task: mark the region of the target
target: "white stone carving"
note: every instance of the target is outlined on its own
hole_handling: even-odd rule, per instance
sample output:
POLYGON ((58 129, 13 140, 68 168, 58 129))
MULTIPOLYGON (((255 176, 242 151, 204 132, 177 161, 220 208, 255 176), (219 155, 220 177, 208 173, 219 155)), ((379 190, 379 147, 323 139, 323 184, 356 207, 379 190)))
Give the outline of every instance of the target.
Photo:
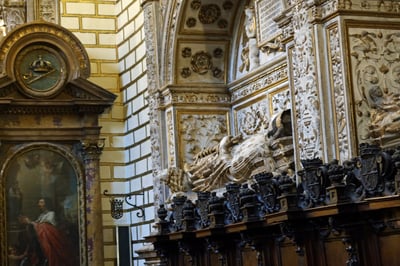
POLYGON ((227 126, 228 124, 226 114, 201 114, 189 113, 187 114, 182 114, 178 117, 179 123, 179 132, 180 136, 179 141, 179 147, 181 147, 180 158, 182 158, 184 162, 191 163, 196 154, 208 147, 216 145, 228 132, 227 126))
POLYGON ((299 135, 298 142, 300 155, 300 159, 307 159, 322 158, 322 154, 320 124, 320 106, 317 87, 315 66, 316 62, 315 55, 315 51, 313 46, 312 27, 308 20, 308 10, 297 5, 296 10, 293 14, 293 25, 295 30, 294 41, 295 43, 293 51, 293 79, 295 100, 296 116, 299 135))
POLYGON ((397 143, 400 136, 400 62, 400 31, 388 29, 352 28, 349 35, 350 39, 351 65, 351 69, 353 78, 354 98, 357 113, 356 118, 358 137, 359 142, 372 141, 384 146, 388 146, 397 143))
POLYGON ((268 109, 266 101, 261 101, 244 108, 237 111, 237 118, 238 130, 243 137, 246 138, 251 135, 259 133, 266 130, 269 124, 268 109))
POLYGON ((56 1, 52 0, 40 0, 39 3, 38 9, 39 17, 44 20, 50 22, 54 23, 58 23, 58 17, 57 19, 58 10, 58 6, 56 1))
POLYGON ((273 113, 279 113, 285 110, 290 109, 291 109, 291 93, 289 89, 286 89, 273 94, 271 98, 271 101, 273 113))
POLYGON ((176 165, 176 161, 175 142, 176 144, 175 137, 175 132, 174 123, 173 114, 171 110, 168 110, 166 114, 167 137, 168 145, 168 165, 176 165))
POLYGON ((157 47, 158 41, 157 29, 158 25, 156 25, 157 17, 157 8, 158 2, 147 2, 143 7, 144 17, 144 23, 146 50, 146 57, 148 81, 148 91, 149 95, 147 99, 149 109, 150 133, 152 167, 153 171, 153 180, 154 202, 155 209, 159 207, 160 202, 164 201, 165 196, 164 194, 165 190, 163 184, 159 180, 159 173, 162 168, 161 130, 160 115, 159 111, 160 103, 160 96, 158 90, 159 84, 156 82, 160 79, 157 65, 158 67, 159 61, 157 55, 157 47))
POLYGON ((241 72, 247 72, 251 71, 256 68, 260 65, 259 54, 259 48, 257 44, 257 37, 256 33, 257 33, 255 12, 254 7, 250 6, 245 8, 245 15, 246 17, 244 27, 244 34, 242 38, 243 48, 242 46, 241 59, 242 63, 238 70, 241 72))
POLYGON ((204 104, 211 103, 228 104, 230 103, 230 99, 229 95, 221 93, 208 93, 198 92, 194 93, 192 92, 173 92, 169 91, 163 98, 164 102, 163 101, 164 106, 175 104, 204 104))
POLYGON ((349 149, 348 126, 347 120, 348 122, 349 120, 346 113, 346 106, 344 79, 345 76, 343 72, 343 61, 341 55, 340 42, 340 38, 337 25, 328 31, 329 35, 329 53, 331 58, 331 64, 330 69, 332 77, 333 83, 333 90, 335 107, 336 121, 337 121, 336 125, 337 143, 339 150, 339 160, 344 161, 350 159, 349 149))
POLYGON ((293 153, 291 119, 290 111, 285 111, 273 117, 269 130, 262 133, 255 134, 245 139, 240 135, 235 137, 230 135, 223 137, 219 143, 212 145, 198 153, 195 157, 193 162, 187 163, 183 169, 172 167, 163 171, 162 179, 170 188, 174 193, 179 192, 186 192, 190 190, 197 191, 211 191, 215 189, 222 188, 228 182, 243 183, 249 181, 254 174, 260 172, 269 172, 278 173, 287 172, 293 176, 293 153))
POLYGON ((26 21, 25 5, 21 6, 23 7, 8 7, 6 8, 4 13, 5 17, 4 18, 7 30, 7 32, 9 32, 15 28, 17 26, 25 23, 26 21))
POLYGON ((285 80, 288 76, 288 71, 286 65, 278 65, 273 70, 262 73, 263 76, 255 77, 254 81, 247 83, 243 86, 243 85, 236 87, 232 87, 232 101, 237 101, 247 96, 257 92, 265 88, 274 84, 285 80))

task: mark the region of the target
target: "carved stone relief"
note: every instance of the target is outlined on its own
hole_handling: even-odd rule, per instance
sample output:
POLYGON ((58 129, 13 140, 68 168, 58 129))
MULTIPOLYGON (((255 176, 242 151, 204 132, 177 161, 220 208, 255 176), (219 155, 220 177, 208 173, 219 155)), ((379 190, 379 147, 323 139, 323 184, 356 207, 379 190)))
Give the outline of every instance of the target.
POLYGON ((271 109, 273 114, 279 113, 285 110, 291 109, 291 94, 289 89, 285 88, 285 89, 274 92, 269 94, 270 98, 271 109))
POLYGON ((5 5, 4 10, 4 19, 7 30, 7 32, 9 32, 15 28, 17 26, 22 24, 26 22, 26 18, 25 3, 20 1, 21 2, 15 3, 11 3, 13 4, 9 6, 5 5))
POLYGON ((337 141, 336 146, 339 150, 338 149, 339 154, 338 155, 341 161, 348 160, 350 155, 349 152, 348 124, 347 121, 349 121, 346 110, 345 86, 344 85, 343 61, 341 55, 340 38, 337 25, 336 25, 328 30, 329 50, 329 58, 331 58, 331 63, 330 70, 332 77, 333 87, 334 105, 335 103, 336 123, 334 123, 336 130, 336 137, 337 141))
POLYGON ((235 5, 236 0, 215 1, 209 0, 192 0, 187 2, 185 10, 185 14, 183 17, 184 21, 182 30, 185 32, 191 31, 194 32, 205 32, 209 31, 216 32, 222 32, 227 33, 229 29, 229 22, 232 18, 234 13, 232 10, 235 5))
POLYGON ((226 69, 225 65, 226 57, 225 53, 226 49, 225 44, 219 43, 209 43, 205 44, 195 43, 180 43, 179 45, 180 55, 177 60, 177 68, 176 66, 177 79, 179 83, 224 83, 226 78, 226 69))
POLYGON ((166 114, 167 131, 168 147, 168 165, 176 165, 176 161, 175 144, 175 133, 174 124, 173 115, 172 111, 168 111, 166 114))
POLYGON ((353 93, 355 108, 356 126, 358 130, 357 134, 359 142, 371 141, 376 142, 383 146, 391 145, 400 135, 400 96, 399 92, 400 88, 400 30, 392 29, 385 29, 383 24, 381 28, 361 27, 348 27, 349 35, 351 62, 353 93))
POLYGON ((183 113, 178 115, 179 127, 179 133, 180 161, 182 166, 184 161, 186 163, 191 163, 196 154, 197 154, 204 149, 216 145, 222 138, 228 134, 228 122, 226 113, 215 114, 211 113, 207 114, 183 113))
POLYGON ((157 2, 151 1, 142 6, 144 15, 144 22, 146 50, 146 58, 148 81, 148 87, 147 87, 149 95, 147 99, 148 102, 150 127, 151 158, 153 173, 153 180, 154 202, 155 208, 164 198, 165 187, 158 181, 158 173, 162 167, 161 129, 160 114, 159 110, 161 97, 158 92, 160 76, 158 68, 159 60, 157 53, 158 49, 157 46, 158 42, 157 33, 157 29, 158 25, 156 23, 159 13, 157 13, 157 2))
POLYGON ((277 52, 283 52, 282 35, 276 24, 272 19, 280 14, 282 10, 282 6, 280 1, 269 1, 264 0, 260 1, 255 1, 255 4, 251 3, 247 6, 245 8, 242 15, 243 24, 240 28, 237 53, 237 65, 236 76, 240 77, 248 73, 269 61, 271 61, 277 54, 277 52))
MULTIPOLYGON (((213 145, 208 145, 206 149, 203 149, 194 156, 194 160, 188 161, 184 168, 170 167, 164 171, 161 180, 167 183, 173 192, 178 192, 199 191, 206 192, 221 188, 228 182, 232 182, 239 184, 249 181, 257 173, 263 172, 286 173, 292 177, 293 173, 293 150, 292 139, 291 116, 289 109, 274 116, 267 130, 252 135, 245 138, 241 135, 233 136, 227 135, 213 145)), ((187 147, 194 150, 192 145, 187 147)))
POLYGON ((163 96, 163 102, 164 106, 175 104, 210 104, 208 103, 216 104, 220 104, 225 105, 230 103, 230 96, 226 93, 208 93, 197 91, 193 92, 170 92, 163 96))
POLYGON ((269 124, 269 118, 267 101, 263 100, 265 101, 260 101, 238 110, 236 113, 237 125, 239 134, 241 134, 245 138, 252 135, 259 133, 266 130, 269 124))
POLYGON ((245 13, 244 26, 243 24, 244 29, 243 31, 240 50, 241 50, 239 68, 239 72, 243 73, 244 72, 246 73, 256 68, 260 65, 259 54, 260 49, 257 44, 257 36, 256 27, 257 27, 254 6, 250 6, 246 7, 244 13, 245 13))
POLYGON ((293 80, 295 100, 296 117, 299 130, 299 135, 298 142, 300 155, 300 159, 306 159, 321 158, 322 154, 320 124, 320 105, 317 86, 315 64, 316 64, 315 53, 315 49, 313 46, 312 26, 308 20, 308 9, 297 4, 296 9, 293 15, 293 26, 295 30, 293 54, 293 80))
POLYGON ((225 51, 226 50, 225 45, 211 43, 207 46, 196 44, 181 44, 181 54, 179 58, 177 69, 178 77, 179 82, 184 83, 202 82, 203 83, 223 83, 225 80, 225 62, 226 58, 225 51))
POLYGON ((40 18, 48 22, 57 23, 58 23, 58 5, 57 1, 51 0, 39 0, 37 1, 37 5, 35 8, 37 11, 38 16, 36 19, 40 18))

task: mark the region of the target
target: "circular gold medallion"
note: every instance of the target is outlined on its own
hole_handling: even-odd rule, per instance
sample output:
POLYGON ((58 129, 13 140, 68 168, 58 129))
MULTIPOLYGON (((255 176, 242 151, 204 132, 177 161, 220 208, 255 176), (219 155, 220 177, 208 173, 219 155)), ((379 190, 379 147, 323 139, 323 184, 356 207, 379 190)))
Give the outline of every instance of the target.
POLYGON ((35 45, 24 48, 16 57, 15 67, 16 79, 21 86, 24 92, 30 95, 40 97, 47 97, 57 93, 59 89, 63 86, 66 76, 66 67, 65 62, 60 54, 54 49, 44 45, 35 45))

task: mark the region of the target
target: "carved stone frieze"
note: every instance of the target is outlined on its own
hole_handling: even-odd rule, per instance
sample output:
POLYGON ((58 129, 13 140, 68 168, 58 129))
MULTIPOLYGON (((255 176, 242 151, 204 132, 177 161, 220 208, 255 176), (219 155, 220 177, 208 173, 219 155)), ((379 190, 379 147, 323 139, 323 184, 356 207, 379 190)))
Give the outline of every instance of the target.
POLYGON ((220 93, 192 92, 180 92, 170 91, 164 95, 163 100, 163 105, 165 106, 179 104, 220 104, 225 105, 230 103, 230 96, 224 93, 220 93))
POLYGON ((286 65, 281 65, 271 70, 267 71, 263 73, 263 75, 256 78, 248 83, 239 85, 232 88, 232 102, 238 101, 245 97, 258 92, 263 89, 267 87, 271 87, 273 85, 286 80, 288 76, 288 71, 286 65))
POLYGON ((400 13, 400 4, 398 1, 384 0, 353 0, 349 1, 343 1, 348 3, 347 6, 350 10, 350 8, 354 10, 372 11, 379 12, 387 12, 400 13))
POLYGON ((400 115, 400 52, 399 48, 400 42, 400 31, 395 29, 385 29, 383 24, 382 27, 376 26, 374 27, 350 26, 348 30, 349 34, 351 62, 351 67, 353 86, 353 95, 356 108, 356 117, 357 135, 359 143, 367 141, 376 142, 384 146, 392 145, 399 137, 400 123, 399 119, 400 115))

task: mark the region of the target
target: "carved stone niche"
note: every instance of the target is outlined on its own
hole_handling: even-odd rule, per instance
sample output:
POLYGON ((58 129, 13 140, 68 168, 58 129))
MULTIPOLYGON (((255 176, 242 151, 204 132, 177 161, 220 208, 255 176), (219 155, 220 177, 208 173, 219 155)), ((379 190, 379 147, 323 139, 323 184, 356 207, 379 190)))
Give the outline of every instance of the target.
POLYGON ((58 247, 62 247, 63 257, 49 261, 49 265, 60 265, 59 260, 75 265, 103 265, 103 246, 100 185, 99 180, 99 159, 104 143, 100 136, 99 115, 112 105, 116 96, 87 80, 90 73, 90 64, 88 56, 83 46, 71 32, 57 25, 44 22, 37 22, 21 25, 4 38, 0 45, 0 202, 0 265, 15 265, 16 261, 27 260, 27 265, 34 265, 33 260, 42 261, 58 247), (57 223, 52 225, 55 216, 57 223), (42 209, 45 204, 48 211, 42 209), (48 245, 37 245, 42 242, 48 245))

